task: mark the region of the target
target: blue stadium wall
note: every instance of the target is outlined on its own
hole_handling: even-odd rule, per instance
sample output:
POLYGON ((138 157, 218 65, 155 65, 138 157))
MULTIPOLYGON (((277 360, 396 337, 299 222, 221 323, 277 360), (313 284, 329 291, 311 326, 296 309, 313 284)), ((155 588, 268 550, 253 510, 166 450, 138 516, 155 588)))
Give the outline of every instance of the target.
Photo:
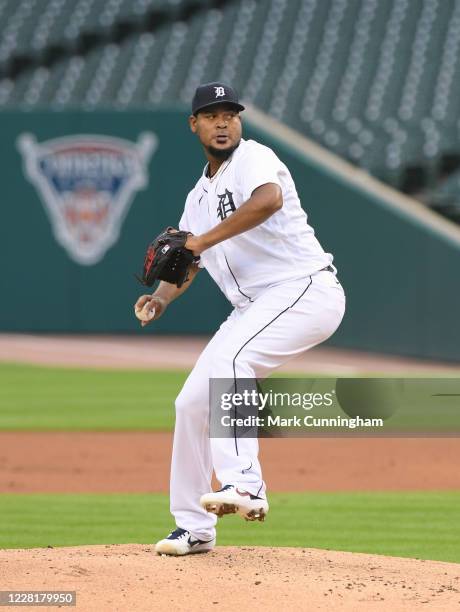
MULTIPOLYGON (((191 290, 169 308, 168 314, 147 330, 141 331, 133 315, 133 303, 143 290, 132 274, 140 270, 145 246, 164 226, 177 224, 187 192, 195 183, 205 163, 202 151, 187 125, 187 113, 176 110, 148 112, 0 112, 3 193, 0 248, 2 257, 0 331, 8 332, 211 334, 231 310, 224 297, 205 273, 200 274, 191 290), (66 191, 86 186, 89 196, 102 188, 111 193, 104 213, 110 217, 120 204, 117 198, 121 177, 110 167, 102 178, 91 168, 85 168, 85 148, 80 141, 82 168, 79 175, 71 170, 67 184, 62 166, 55 177, 53 160, 45 162, 47 140, 68 136, 88 135, 88 150, 101 145, 100 136, 116 137, 134 145, 147 132, 158 144, 146 163, 146 186, 131 189, 132 203, 127 207, 118 238, 92 265, 79 262, 59 234, 66 191), (36 168, 35 180, 29 175, 26 160, 36 168), (19 144, 25 140, 30 143, 28 157, 19 144), (53 229, 51 208, 55 209, 53 229)), ((334 254, 340 278, 347 294, 347 311, 343 324, 329 344, 338 346, 448 360, 460 360, 458 341, 460 247, 381 204, 377 199, 345 183, 317 164, 311 163, 290 148, 245 125, 245 137, 255 137, 273 147, 292 172, 304 206, 324 248, 334 254)))

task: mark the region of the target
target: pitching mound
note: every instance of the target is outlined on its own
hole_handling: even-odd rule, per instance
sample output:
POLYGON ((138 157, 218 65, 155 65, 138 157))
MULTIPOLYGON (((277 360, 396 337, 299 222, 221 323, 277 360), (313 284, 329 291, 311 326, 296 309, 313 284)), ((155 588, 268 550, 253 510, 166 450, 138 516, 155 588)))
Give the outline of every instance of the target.
POLYGON ((143 545, 98 546, 0 551, 3 590, 77 590, 77 609, 86 611, 167 610, 254 610, 274 611, 287 610, 386 610, 411 612, 415 610, 458 610, 460 603, 460 566, 456 564, 369 555, 296 548, 219 547, 211 553, 178 558, 154 556, 151 546, 143 545))

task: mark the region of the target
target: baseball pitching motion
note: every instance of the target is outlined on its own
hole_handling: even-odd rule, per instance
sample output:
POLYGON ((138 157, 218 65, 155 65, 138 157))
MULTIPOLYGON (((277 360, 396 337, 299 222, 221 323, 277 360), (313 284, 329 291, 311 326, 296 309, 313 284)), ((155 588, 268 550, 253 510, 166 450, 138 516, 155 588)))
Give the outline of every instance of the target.
POLYGON ((301 205, 290 172, 271 149, 252 140, 243 140, 240 112, 244 110, 234 89, 222 83, 208 83, 198 87, 193 98, 189 126, 203 147, 207 162, 200 178, 188 195, 177 234, 170 227, 150 245, 144 264, 143 283, 149 286, 157 279, 161 281, 153 294, 140 296, 134 308, 144 327, 162 316, 170 303, 188 289, 201 268, 205 268, 233 306, 233 310, 204 349, 176 400, 176 417, 171 467, 170 506, 177 527, 154 547, 158 554, 181 555, 212 550, 215 545, 217 517, 235 513, 250 521, 265 519, 269 509, 258 453, 258 438, 213 438, 209 432, 209 380, 215 378, 233 379, 236 386, 238 378, 263 379, 291 358, 329 338, 339 326, 345 310, 345 295, 337 278, 332 255, 325 252, 318 241, 301 205), (213 469, 222 488, 214 493, 210 487, 213 469))

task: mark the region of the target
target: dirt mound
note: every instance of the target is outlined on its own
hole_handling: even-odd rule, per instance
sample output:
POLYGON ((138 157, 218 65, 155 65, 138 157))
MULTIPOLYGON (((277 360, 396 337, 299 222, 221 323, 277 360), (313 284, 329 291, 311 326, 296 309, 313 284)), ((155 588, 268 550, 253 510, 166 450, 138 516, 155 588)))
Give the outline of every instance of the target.
POLYGON ((77 590, 77 609, 97 612, 163 610, 167 609, 192 611, 213 609, 227 611, 252 609, 268 611, 291 610, 389 610, 393 612, 421 610, 458 610, 460 603, 460 565, 439 562, 297 548, 231 547, 218 547, 211 553, 178 558, 155 556, 151 545, 124 545, 0 551, 0 565, 2 569, 2 589, 55 590, 77 590))

